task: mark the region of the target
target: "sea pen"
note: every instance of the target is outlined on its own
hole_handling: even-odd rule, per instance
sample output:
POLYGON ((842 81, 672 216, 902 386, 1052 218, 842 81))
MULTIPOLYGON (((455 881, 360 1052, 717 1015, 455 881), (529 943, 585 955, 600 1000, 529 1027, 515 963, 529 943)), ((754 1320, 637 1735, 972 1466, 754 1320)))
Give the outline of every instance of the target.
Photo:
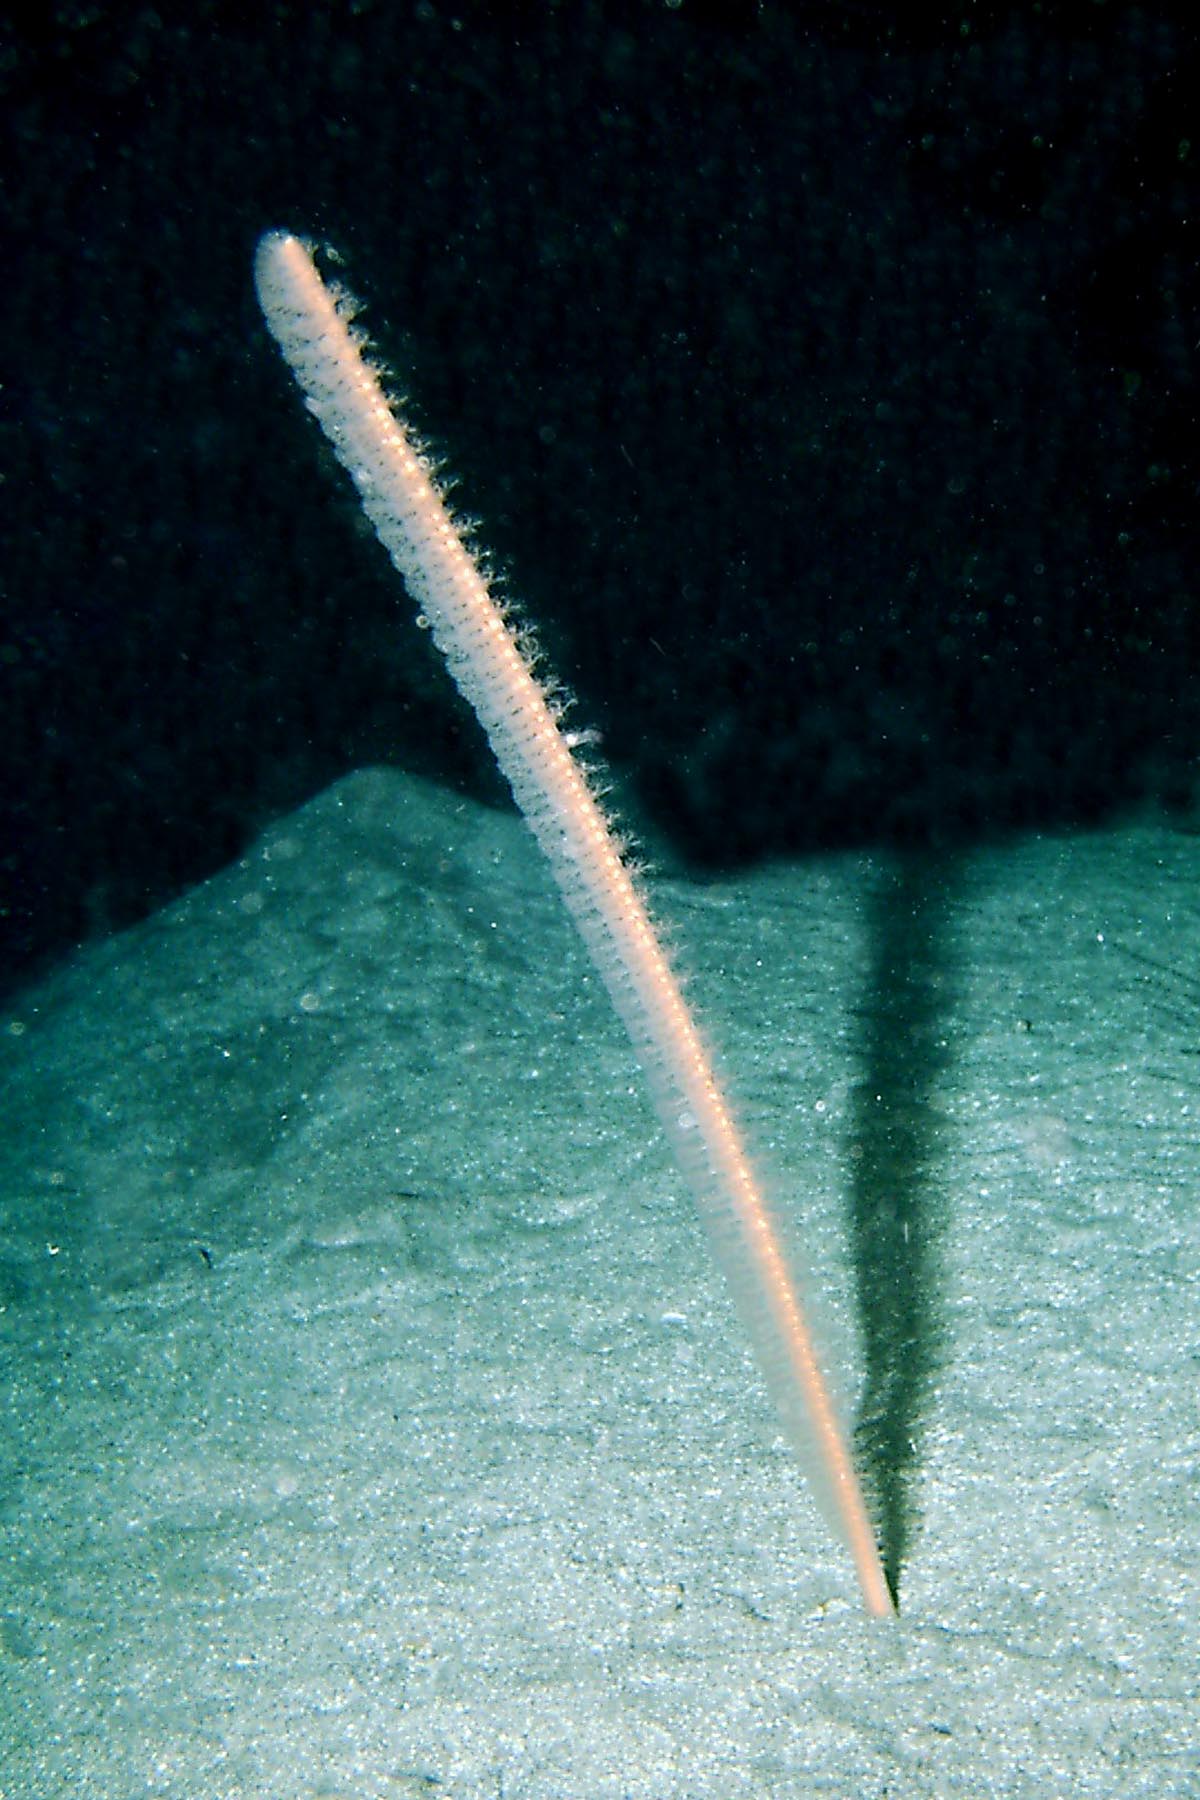
POLYGON ((690 1184, 755 1345, 772 1394, 828 1518, 850 1549, 868 1612, 884 1617, 894 1610, 860 1488, 773 1221, 702 1043, 636 886, 587 783, 555 721, 551 706, 457 529, 422 459, 393 413, 350 325, 351 305, 325 287, 306 245, 294 235, 270 231, 259 241, 255 264, 256 289, 267 323, 314 413, 358 490, 363 508, 420 608, 459 688, 477 713, 525 819, 547 857, 568 908, 598 968, 649 1081, 657 1111, 690 1184))

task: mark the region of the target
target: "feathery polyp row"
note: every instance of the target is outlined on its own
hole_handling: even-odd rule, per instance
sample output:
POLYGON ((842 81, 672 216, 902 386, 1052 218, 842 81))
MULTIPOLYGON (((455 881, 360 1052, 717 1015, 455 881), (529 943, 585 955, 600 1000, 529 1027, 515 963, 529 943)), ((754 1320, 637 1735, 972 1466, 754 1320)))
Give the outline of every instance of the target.
POLYGON ((329 441, 354 482, 365 511, 424 616, 457 684, 479 717, 524 817, 547 856, 559 887, 647 1073, 656 1109, 706 1221, 779 1410, 828 1518, 851 1552, 868 1611, 882 1617, 893 1610, 863 1499, 777 1232, 707 1054, 643 902, 602 813, 557 725, 545 695, 463 540, 424 461, 391 409, 349 323, 350 305, 326 288, 304 243, 288 233, 270 232, 260 240, 254 267, 258 294, 268 324, 329 441))

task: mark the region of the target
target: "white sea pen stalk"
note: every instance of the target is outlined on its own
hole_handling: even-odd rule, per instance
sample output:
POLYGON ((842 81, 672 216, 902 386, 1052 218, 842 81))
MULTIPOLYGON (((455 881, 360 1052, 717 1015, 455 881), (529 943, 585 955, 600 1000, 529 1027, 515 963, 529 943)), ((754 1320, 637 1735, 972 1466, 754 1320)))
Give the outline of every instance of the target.
POLYGON ((539 842, 648 1076, 658 1112, 705 1217, 780 1411, 826 1513, 852 1553, 868 1612, 881 1617, 894 1611, 863 1499, 776 1231, 707 1055, 630 873, 542 692, 421 459, 392 412, 348 325, 349 305, 324 287, 306 246, 294 236, 274 231, 261 238, 255 264, 257 291, 267 322, 312 409, 358 489, 365 510, 426 619, 459 687, 474 708, 527 822, 539 842))

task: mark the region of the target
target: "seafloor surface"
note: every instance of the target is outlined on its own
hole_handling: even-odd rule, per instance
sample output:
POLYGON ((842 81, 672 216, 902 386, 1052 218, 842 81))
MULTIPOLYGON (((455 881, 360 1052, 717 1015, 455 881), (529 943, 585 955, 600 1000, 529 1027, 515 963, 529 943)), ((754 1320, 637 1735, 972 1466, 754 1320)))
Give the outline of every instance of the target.
POLYGON ((453 1797, 457 1800, 754 1800, 762 1796, 1196 1796, 1200 1487, 1197 1062, 1200 840, 1145 824, 976 852, 916 876, 879 857, 841 856, 705 887, 653 882, 654 897, 796 1242, 849 1403, 860 1389, 876 1295, 907 1294, 911 1363, 901 1621, 881 1628, 860 1616, 849 1571, 781 1442, 683 1185, 668 1160, 625 1043, 521 825, 394 774, 349 778, 267 835, 245 861, 139 929, 83 952, 0 1020, 0 1354, 5 1392, 0 1617, 0 1795, 453 1797), (902 1231, 871 1233, 887 1178, 906 1183, 902 1231), (908 1102, 871 1144, 890 1069, 908 1102), (892 967, 907 912, 919 921, 912 961, 892 967))

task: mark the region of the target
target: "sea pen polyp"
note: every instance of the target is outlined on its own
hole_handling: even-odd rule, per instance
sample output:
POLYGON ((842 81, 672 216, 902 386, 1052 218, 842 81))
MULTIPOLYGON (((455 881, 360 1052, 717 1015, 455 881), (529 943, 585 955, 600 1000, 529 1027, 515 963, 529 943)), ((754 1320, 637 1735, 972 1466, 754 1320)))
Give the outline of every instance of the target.
POLYGON ((456 682, 476 712, 529 826, 539 842, 646 1071, 659 1116, 695 1193, 789 1434, 803 1455, 825 1511, 851 1551, 868 1612, 884 1617, 894 1610, 859 1485, 778 1236, 707 1055, 635 884, 539 685, 422 461, 396 417, 349 327, 348 306, 326 288, 304 243, 293 235, 273 231, 260 239, 255 262, 256 288, 268 325, 332 446, 357 487, 363 507, 425 617, 456 682))

